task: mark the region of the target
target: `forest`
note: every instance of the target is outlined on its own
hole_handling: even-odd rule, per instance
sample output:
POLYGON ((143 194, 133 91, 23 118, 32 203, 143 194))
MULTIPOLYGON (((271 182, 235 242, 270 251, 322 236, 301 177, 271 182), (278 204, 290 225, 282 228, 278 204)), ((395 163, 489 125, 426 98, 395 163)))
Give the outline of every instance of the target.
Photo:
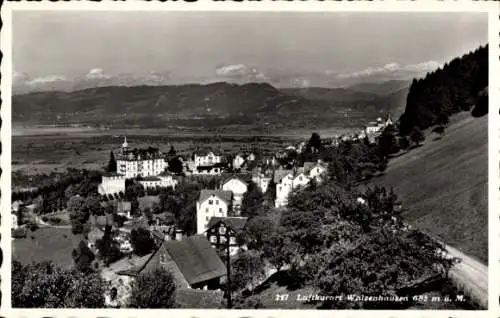
POLYGON ((435 71, 427 74, 423 79, 414 79, 408 93, 405 112, 400 116, 399 130, 402 135, 409 135, 415 128, 424 129, 434 126, 446 125, 449 116, 459 112, 472 110, 472 115, 477 116, 484 115, 487 111, 488 61, 488 45, 485 45, 461 57, 456 58, 435 71))

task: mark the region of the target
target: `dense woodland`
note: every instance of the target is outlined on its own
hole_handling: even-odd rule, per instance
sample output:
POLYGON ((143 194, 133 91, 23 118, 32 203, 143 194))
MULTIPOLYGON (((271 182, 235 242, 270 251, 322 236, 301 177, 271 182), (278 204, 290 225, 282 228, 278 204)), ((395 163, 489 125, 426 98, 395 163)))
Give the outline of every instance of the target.
POLYGON ((409 135, 414 128, 425 129, 435 125, 439 126, 445 124, 448 117, 462 111, 469 111, 476 105, 482 108, 482 110, 475 109, 473 116, 477 113, 484 114, 487 109, 488 63, 488 44, 468 54, 454 59, 436 71, 429 73, 422 79, 414 79, 408 93, 405 112, 400 118, 399 130, 402 135, 409 135))

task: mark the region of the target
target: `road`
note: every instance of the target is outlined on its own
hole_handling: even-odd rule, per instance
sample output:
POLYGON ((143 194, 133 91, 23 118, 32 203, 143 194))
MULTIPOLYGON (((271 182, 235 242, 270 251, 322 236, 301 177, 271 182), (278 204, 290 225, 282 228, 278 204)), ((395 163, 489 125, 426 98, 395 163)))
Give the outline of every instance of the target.
POLYGON ((487 309, 488 303, 488 267, 482 263, 450 246, 446 245, 449 255, 461 259, 461 262, 454 266, 449 273, 450 277, 461 291, 475 302, 479 304, 482 309, 487 309))

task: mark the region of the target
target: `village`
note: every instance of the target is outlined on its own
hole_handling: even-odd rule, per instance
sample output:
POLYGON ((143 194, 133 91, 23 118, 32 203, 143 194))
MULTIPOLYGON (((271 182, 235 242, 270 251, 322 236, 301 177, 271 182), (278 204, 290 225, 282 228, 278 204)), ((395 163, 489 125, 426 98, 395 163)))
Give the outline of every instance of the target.
MULTIPOLYGON (((101 253, 103 236, 114 242, 119 250, 119 256, 109 258, 99 269, 101 276, 110 284, 106 294, 106 307, 125 307, 130 293, 130 284, 139 274, 161 267, 171 272, 175 278, 177 299, 187 307, 195 307, 200 299, 211 299, 211 304, 218 304, 225 295, 230 258, 238 257, 238 251, 247 249, 239 237, 248 222, 248 216, 243 215, 246 194, 255 190, 265 198, 263 204, 274 210, 286 209, 290 192, 299 190, 312 182, 321 183, 328 170, 328 164, 320 159, 314 161, 300 160, 296 157, 307 150, 316 151, 310 141, 288 146, 270 157, 262 157, 255 153, 223 154, 213 149, 199 150, 187 156, 177 155, 173 150, 166 155, 155 148, 140 149, 132 148, 126 137, 117 151, 113 151, 110 160, 112 168, 103 174, 97 188, 100 212, 91 214, 87 222, 88 230, 82 232, 82 241, 85 246, 79 246, 73 258, 77 264, 80 258, 85 258, 87 247, 94 256, 101 253), (190 225, 193 230, 188 232, 177 225, 171 215, 178 211, 164 211, 158 194, 161 188, 175 194, 175 189, 183 182, 198 178, 216 181, 209 182, 197 192, 197 201, 182 204, 195 204, 196 214, 190 225), (145 252, 136 253, 133 235, 143 230, 148 238, 142 240, 153 242, 145 252), (136 204, 126 195, 129 187, 141 191, 136 204), (169 162, 177 167, 169 169, 169 162)), ((321 140, 321 147, 336 147, 340 142, 365 140, 373 144, 385 128, 393 125, 390 115, 385 120, 379 118, 362 129, 358 134, 338 136, 321 140)), ((12 203, 12 229, 14 238, 23 239, 22 231, 33 225, 18 219, 20 209, 34 211, 37 207, 33 203, 28 206, 21 199, 12 203)), ((46 216, 35 216, 37 227, 49 226, 46 216)), ((276 269, 268 265, 260 282, 275 273, 276 269)), ((78 194, 73 199, 80 199, 78 194)))

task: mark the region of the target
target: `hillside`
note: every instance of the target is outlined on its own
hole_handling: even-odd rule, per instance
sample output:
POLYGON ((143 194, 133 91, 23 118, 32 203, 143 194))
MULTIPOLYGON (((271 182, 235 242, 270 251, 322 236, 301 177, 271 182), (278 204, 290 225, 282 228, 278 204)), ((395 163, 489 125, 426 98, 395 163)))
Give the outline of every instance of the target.
POLYGON ((426 141, 422 147, 414 149, 406 154, 391 160, 386 173, 374 182, 394 187, 397 194, 402 200, 406 211, 406 217, 410 223, 440 238, 448 244, 457 248, 466 254, 475 257, 487 264, 488 255, 488 116, 474 118, 468 112, 459 114, 451 118, 451 123, 442 139, 433 141, 433 134, 428 131, 426 141))
POLYGON ((194 84, 171 86, 136 86, 130 87, 122 86, 100 87, 70 92, 55 91, 31 93, 13 96, 13 116, 14 124, 45 124, 60 125, 75 124, 123 126, 162 127, 173 125, 199 127, 219 127, 233 125, 281 127, 285 126, 298 127, 331 127, 337 125, 341 127, 346 125, 345 115, 349 116, 349 125, 358 126, 363 117, 372 117, 380 112, 377 104, 370 108, 352 101, 359 97, 349 97, 347 93, 334 100, 330 98, 325 99, 311 98, 279 90, 268 84, 254 83, 240 85, 225 83, 214 83, 205 85, 194 84))
POLYGON ((303 97, 309 100, 327 102, 340 105, 344 104, 348 104, 350 109, 366 113, 368 116, 383 113, 391 113, 398 116, 404 112, 408 90, 408 81, 389 81, 381 83, 363 83, 347 88, 324 88, 320 87, 294 88, 281 89, 281 91, 290 95, 303 97))

